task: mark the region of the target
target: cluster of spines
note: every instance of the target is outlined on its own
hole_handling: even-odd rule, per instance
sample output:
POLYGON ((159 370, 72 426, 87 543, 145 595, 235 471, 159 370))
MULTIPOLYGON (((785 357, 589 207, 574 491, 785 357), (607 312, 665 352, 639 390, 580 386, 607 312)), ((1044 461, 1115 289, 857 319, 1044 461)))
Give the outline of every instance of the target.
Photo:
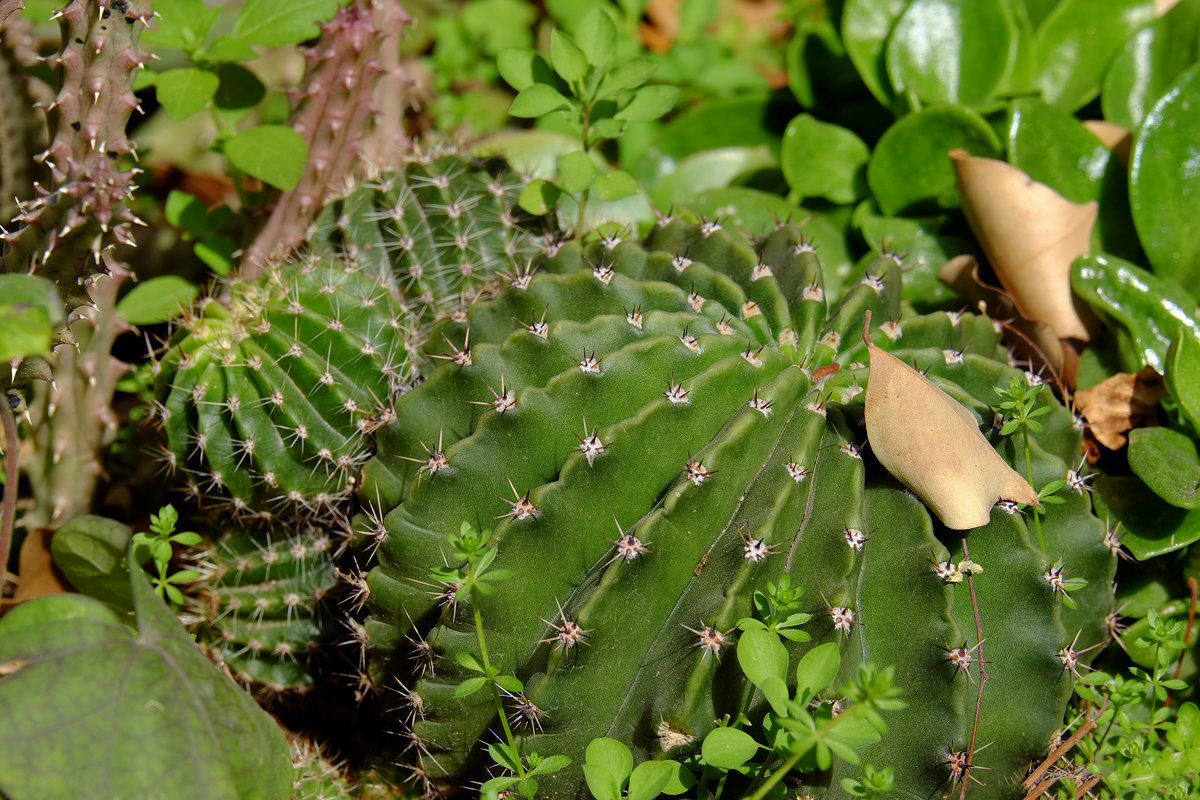
POLYGON ((73 0, 53 15, 62 27, 63 45, 59 54, 46 60, 57 69, 60 85, 56 96, 45 108, 50 126, 50 146, 38 157, 50 170, 50 186, 35 186, 37 197, 21 205, 12 229, 2 236, 8 247, 5 270, 44 274, 56 282, 69 309, 89 302, 84 279, 96 274, 104 274, 115 266, 110 250, 117 244, 133 245, 130 225, 139 222, 126 205, 136 171, 121 162, 134 151, 124 129, 138 102, 130 88, 133 77, 146 60, 135 44, 139 31, 149 23, 150 14, 134 0, 73 0))
POLYGON ((414 156, 396 172, 382 172, 330 205, 321 213, 313 246, 327 247, 369 260, 393 271, 406 299, 424 326, 447 316, 463 317, 468 306, 494 292, 499 275, 519 272, 542 244, 530 233, 530 218, 517 205, 522 182, 500 161, 478 159, 459 151, 437 149, 414 156))
POLYGON ((328 195, 363 176, 354 174, 362 169, 360 158, 376 116, 374 88, 387 60, 386 48, 397 48, 396 39, 412 20, 394 0, 360 0, 338 10, 333 19, 321 26, 321 36, 315 45, 305 51, 306 77, 291 92, 295 112, 290 126, 303 136, 308 147, 308 163, 297 187, 279 196, 265 225, 243 257, 242 275, 253 277, 270 259, 288 254, 307 238, 310 226, 328 195))
POLYGON ((198 561, 203 580, 191 595, 185 619, 195 628, 199 644, 246 686, 273 692, 304 691, 314 685, 315 662, 321 651, 334 649, 338 643, 337 609, 332 597, 338 580, 333 558, 336 544, 327 532, 314 528, 297 530, 285 536, 238 529, 218 539, 198 561))
MULTIPOLYGON (((844 642, 848 671, 861 659, 893 664, 920 698, 896 727, 922 736, 895 735, 880 746, 891 762, 905 761, 904 779, 922 785, 946 770, 939 747, 910 748, 936 730, 946 749, 964 748, 969 724, 963 672, 947 654, 969 651, 970 603, 934 568, 952 560, 920 502, 878 476, 867 482, 859 420, 865 349, 854 333, 866 308, 888 321, 878 328, 878 343, 913 362, 990 423, 993 390, 1011 375, 991 321, 957 313, 900 318, 896 259, 880 258, 836 306, 825 305, 818 260, 791 229, 783 228, 751 250, 713 225, 674 222, 655 230, 646 249, 610 239, 581 252, 572 245, 544 264, 542 276, 512 276, 507 291, 434 329, 452 366, 435 373, 401 403, 367 472, 366 496, 400 504, 377 533, 381 565, 370 574, 371 639, 376 681, 417 668, 430 673, 404 693, 421 714, 406 717, 422 773, 457 770, 472 757, 469 747, 492 723, 490 703, 451 699, 462 674, 452 654, 477 647, 469 614, 457 614, 451 586, 431 585, 422 571, 442 565, 442 534, 466 520, 480 528, 496 527, 500 564, 518 573, 481 611, 500 662, 526 681, 527 692, 510 703, 536 750, 544 729, 559 749, 614 730, 646 750, 700 736, 730 704, 710 683, 733 623, 749 611, 749 594, 786 570, 809 589, 814 635, 844 642), (624 666, 612 653, 636 653, 624 666)), ((992 764, 1010 771, 1048 736, 1068 691, 1060 649, 1104 640, 1101 619, 1111 606, 1111 559, 1098 524, 1082 496, 1045 517, 1048 547, 1064 554, 1090 582, 1075 613, 1063 607, 1045 575, 1050 561, 1032 547, 1023 520, 1000 513, 972 543, 971 556, 992 571, 980 591, 989 641, 1023 637, 1014 665, 989 669, 989 686, 1003 670, 1005 690, 986 694, 983 730, 1006 740, 989 751, 992 764), (994 721, 1026 682, 1049 688, 1029 728, 1016 732, 994 721)), ((1076 438, 1060 407, 1034 456, 1039 472, 1062 470, 1076 438)))
POLYGON ((198 497, 225 497, 233 512, 265 518, 291 511, 306 515, 337 514, 372 450, 371 434, 393 417, 393 399, 419 379, 414 352, 420 341, 389 274, 380 274, 353 261, 313 256, 299 262, 273 265, 261 278, 235 285, 228 307, 212 300, 186 321, 160 364, 157 411, 168 436, 167 463, 182 470, 188 491, 198 497))

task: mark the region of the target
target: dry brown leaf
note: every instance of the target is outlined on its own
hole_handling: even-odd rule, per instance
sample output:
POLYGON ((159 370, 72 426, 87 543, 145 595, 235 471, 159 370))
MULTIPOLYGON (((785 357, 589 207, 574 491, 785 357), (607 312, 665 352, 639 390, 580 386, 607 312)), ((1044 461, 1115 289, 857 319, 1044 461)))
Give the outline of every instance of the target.
POLYGON ((1083 416, 1093 437, 1109 450, 1118 450, 1126 444, 1128 431, 1145 425, 1155 419, 1157 403, 1167 393, 1162 377, 1151 367, 1146 366, 1136 374, 1119 373, 1094 386, 1076 393, 1074 399, 1076 411, 1083 416))
POLYGON ((73 591, 52 560, 50 545, 53 534, 52 529, 39 529, 28 534, 24 540, 20 550, 19 563, 19 581, 13 600, 14 604, 46 595, 66 593, 73 591))
POLYGON ((912 491, 936 514, 945 526, 960 531, 988 524, 991 510, 997 501, 1003 499, 1037 506, 1038 498, 1031 486, 1002 459, 980 431, 976 416, 913 368, 872 344, 867 336, 870 319, 869 311, 864 322, 863 335, 869 347, 870 361, 865 400, 865 421, 872 452, 889 472, 912 491))
POLYGON ((1003 287, 1013 297, 1024 319, 1049 324, 1060 339, 1090 339, 1086 320, 1091 314, 1076 304, 1070 288, 1070 266, 1075 258, 1089 251, 1091 231, 1096 219, 1098 206, 1094 201, 1084 204, 1072 203, 1047 186, 1031 179, 1026 173, 1000 160, 973 157, 961 150, 953 150, 948 154, 953 161, 964 212, 1003 287))

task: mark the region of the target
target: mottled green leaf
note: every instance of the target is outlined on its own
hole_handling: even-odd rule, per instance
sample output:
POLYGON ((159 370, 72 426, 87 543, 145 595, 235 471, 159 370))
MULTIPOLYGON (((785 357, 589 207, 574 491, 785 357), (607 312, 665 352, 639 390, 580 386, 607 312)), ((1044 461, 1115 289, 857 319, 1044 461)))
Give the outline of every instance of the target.
POLYGON ((1096 480, 1094 500, 1098 516, 1109 519, 1111 527, 1120 522, 1123 546, 1138 560, 1145 560, 1181 549, 1200 539, 1200 509, 1183 509, 1169 504, 1160 498, 1139 478, 1132 476, 1105 476, 1096 480))
POLYGON ((133 533, 129 527, 112 519, 93 515, 81 515, 70 520, 56 531, 51 542, 51 554, 55 563, 70 583, 83 594, 131 612, 134 608, 128 573, 123 565, 133 533))

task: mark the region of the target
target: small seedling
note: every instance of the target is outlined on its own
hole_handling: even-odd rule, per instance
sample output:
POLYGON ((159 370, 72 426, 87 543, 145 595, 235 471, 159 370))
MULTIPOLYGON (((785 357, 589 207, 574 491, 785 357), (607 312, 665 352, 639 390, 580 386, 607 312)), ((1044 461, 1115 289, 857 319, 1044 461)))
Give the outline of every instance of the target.
POLYGON ((152 586, 159 597, 164 597, 176 606, 183 605, 185 598, 177 585, 190 583, 201 576, 196 570, 184 569, 169 573, 170 563, 174 553, 174 545, 189 547, 200 543, 201 537, 193 532, 174 532, 178 521, 178 514, 172 505, 167 505, 151 516, 150 533, 135 533, 132 539, 133 547, 132 556, 135 562, 144 564, 148 558, 153 561, 153 569, 148 571, 152 586))

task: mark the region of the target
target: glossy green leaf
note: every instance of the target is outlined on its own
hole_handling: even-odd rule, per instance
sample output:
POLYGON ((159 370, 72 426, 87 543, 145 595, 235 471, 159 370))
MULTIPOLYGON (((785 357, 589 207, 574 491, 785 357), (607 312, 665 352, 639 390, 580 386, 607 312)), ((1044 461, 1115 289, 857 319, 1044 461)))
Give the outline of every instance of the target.
POLYGON ((864 83, 874 96, 885 106, 890 106, 895 93, 887 71, 885 56, 886 43, 894 25, 899 19, 908 4, 908 0, 846 0, 841 18, 841 38, 847 53, 864 83))
POLYGON ((1129 181, 1133 219, 1148 259, 1157 275, 1174 281, 1182 286, 1194 287, 1200 283, 1200 160, 1196 154, 1196 133, 1200 128, 1200 64, 1186 71, 1150 111, 1136 137, 1131 156, 1129 181))
POLYGON ((173 121, 180 121, 203 109, 212 99, 220 83, 217 73, 204 69, 184 68, 171 70, 158 74, 156 82, 156 95, 167 115, 173 121))
POLYGON ((977 106, 989 101, 1017 55, 1017 32, 1011 12, 1002 0, 912 0, 894 27, 885 55, 888 73, 897 92, 908 92, 929 103, 977 106))
POLYGON ((225 144, 225 153, 232 165, 241 171, 275 187, 287 191, 295 188, 303 174, 308 155, 307 146, 303 138, 289 127, 281 125, 262 125, 232 136, 225 144))
POLYGON ((883 214, 891 216, 958 207, 960 203, 955 185, 955 174, 947 152, 958 147, 978 157, 998 157, 1001 150, 1001 143, 992 129, 982 117, 963 108, 941 107, 927 109, 904 117, 889 128, 877 144, 868 166, 866 179, 883 214))
POLYGON ((266 46, 276 46, 294 44, 316 37, 320 33, 318 25, 332 18, 339 5, 337 0, 247 0, 241 9, 234 24, 233 36, 250 44, 266 46))
POLYGON ((667 761, 650 761, 641 762, 633 770, 630 777, 625 800, 652 800, 660 795, 670 782, 677 772, 677 765, 667 761))
POLYGON ((0 363, 6 364, 14 358, 47 353, 50 348, 50 338, 54 331, 62 325, 63 319, 62 302, 53 284, 40 276, 13 274, 0 274, 0 363))
POLYGON ((1196 62, 1200 52, 1200 0, 1182 0, 1166 13, 1128 39, 1109 65, 1104 79, 1101 100, 1104 119, 1136 131, 1149 110, 1187 68, 1196 62))
POLYGON ((1194 432, 1200 435, 1200 339, 1195 332, 1188 330, 1181 326, 1173 337, 1166 355, 1165 383, 1170 394, 1178 404, 1183 416, 1191 425, 1194 432))
POLYGON ((709 733, 704 739, 701 750, 701 756, 705 764, 722 769, 737 769, 751 759, 761 747, 748 733, 738 729, 726 727, 719 727, 709 733))
POLYGON ((612 170, 600 174, 593 183, 593 188, 598 198, 605 201, 615 201, 630 197, 638 193, 639 187, 635 179, 628 173, 622 170, 612 170))
POLYGON ((558 186, 567 192, 573 194, 579 193, 590 187, 598 171, 596 166, 588 154, 580 149, 566 154, 559 158, 555 182, 558 186))
POLYGON ((0 623, 0 661, 24 663, 0 680, 0 714, 6 722, 0 731, 0 791, 13 800, 77 800, 82 797, 168 797, 180 800, 232 800, 286 797, 291 787, 292 771, 286 742, 279 725, 199 651, 192 640, 134 566, 129 575, 136 612, 136 632, 102 602, 78 595, 51 595, 17 606, 0 623))
POLYGON ((673 86, 659 85, 650 85, 633 90, 631 99, 617 111, 615 118, 629 122, 643 122, 656 120, 664 115, 674 107, 679 95, 679 89, 673 86))
POLYGON ((668 208, 682 205, 701 192, 708 189, 726 187, 739 176, 755 170, 776 166, 777 162, 765 147, 726 147, 696 153, 680 161, 675 170, 651 189, 651 200, 658 208, 668 208))
POLYGON ((520 91, 512 103, 509 112, 512 116, 529 118, 541 116, 566 107, 570 104, 567 98, 551 86, 543 83, 534 83, 520 91))
POLYGON ((183 278, 175 275, 161 275, 139 283, 118 302, 116 309, 119 316, 129 324, 138 325, 149 325, 168 321, 190 307, 198 294, 198 290, 195 285, 183 278))
POLYGON ((131 612, 134 608, 128 573, 123 565, 133 533, 129 527, 112 519, 93 515, 81 515, 70 520, 56 531, 51 542, 51 556, 70 584, 83 594, 131 612))
POLYGON ((551 45, 550 49, 551 63, 558 75, 565 81, 572 83, 580 79, 584 74, 588 66, 587 60, 583 52, 570 36, 555 28, 551 33, 551 45))
POLYGON ((1174 506, 1187 509, 1200 508, 1200 456, 1197 452, 1195 440, 1183 433, 1164 427, 1150 427, 1132 430, 1129 434, 1128 458, 1131 470, 1162 499, 1174 506))
POLYGON ((585 14, 575 28, 578 45, 587 58, 588 63, 595 67, 602 67, 610 62, 615 53, 617 36, 617 30, 610 15, 597 6, 585 14))
POLYGON ((1178 550, 1200 540, 1200 509, 1183 509, 1169 504, 1160 498, 1139 478, 1131 476, 1104 476, 1095 481, 1094 503, 1097 515, 1110 520, 1110 526, 1121 525, 1123 546, 1138 560, 1145 560, 1178 550))
POLYGON ((1148 0, 1062 0, 1038 28, 1035 37, 1037 83, 1046 102, 1069 111, 1079 108, 1098 93, 1103 75, 1113 57, 1131 35, 1153 18, 1153 4, 1148 0))
POLYGON ((822 122, 807 114, 800 114, 791 120, 783 136, 780 160, 784 174, 793 193, 803 197, 822 197, 841 204, 851 203, 866 193, 866 168, 870 155, 868 147, 855 133, 839 126, 822 122))

